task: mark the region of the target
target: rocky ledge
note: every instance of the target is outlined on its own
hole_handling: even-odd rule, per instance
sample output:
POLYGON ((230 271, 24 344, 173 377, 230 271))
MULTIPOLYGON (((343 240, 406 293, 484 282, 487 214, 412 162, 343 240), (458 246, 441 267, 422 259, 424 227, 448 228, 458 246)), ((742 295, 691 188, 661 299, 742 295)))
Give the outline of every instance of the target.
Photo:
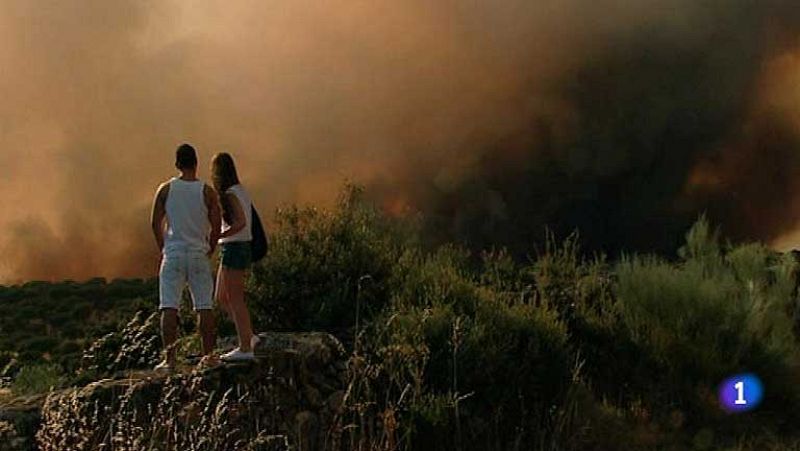
POLYGON ((126 450, 220 450, 235 449, 266 450, 334 448, 341 433, 338 418, 343 406, 348 379, 345 352, 339 340, 326 333, 264 333, 255 351, 258 359, 253 363, 227 364, 201 370, 190 368, 171 375, 163 375, 147 371, 132 371, 121 377, 100 380, 82 387, 72 388, 42 396, 16 399, 0 406, 0 451, 39 449, 45 451, 70 449, 76 451, 103 449, 126 450))

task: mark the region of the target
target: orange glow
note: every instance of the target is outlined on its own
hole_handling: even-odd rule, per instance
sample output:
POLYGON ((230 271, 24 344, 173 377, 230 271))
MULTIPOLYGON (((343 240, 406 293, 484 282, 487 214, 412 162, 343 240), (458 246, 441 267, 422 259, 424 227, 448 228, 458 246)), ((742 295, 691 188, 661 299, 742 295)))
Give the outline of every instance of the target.
POLYGON ((723 174, 719 173, 719 169, 705 163, 702 163, 695 166, 691 171, 686 182, 685 193, 690 195, 722 189, 724 185, 723 174))

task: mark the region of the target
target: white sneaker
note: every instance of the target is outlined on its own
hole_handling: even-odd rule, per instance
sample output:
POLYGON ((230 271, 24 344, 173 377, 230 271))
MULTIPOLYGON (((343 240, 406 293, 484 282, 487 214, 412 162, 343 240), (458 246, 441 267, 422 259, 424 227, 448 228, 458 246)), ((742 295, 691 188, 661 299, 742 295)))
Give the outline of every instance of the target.
POLYGON ((169 364, 168 361, 164 360, 154 367, 153 371, 160 373, 171 373, 175 371, 175 370, 174 366, 169 364))
POLYGON ((203 370, 213 368, 221 364, 220 363, 218 356, 212 355, 203 356, 197 364, 196 367, 197 370, 203 370))
POLYGON ((226 362, 237 362, 254 361, 255 357, 253 352, 243 352, 238 347, 233 350, 220 356, 220 359, 226 362))

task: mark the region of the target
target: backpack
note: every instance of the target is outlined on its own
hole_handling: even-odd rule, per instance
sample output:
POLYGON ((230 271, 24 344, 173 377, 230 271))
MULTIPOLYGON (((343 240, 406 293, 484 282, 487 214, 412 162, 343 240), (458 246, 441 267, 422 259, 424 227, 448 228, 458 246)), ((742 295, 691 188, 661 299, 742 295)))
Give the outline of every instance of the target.
POLYGON ((251 206, 252 221, 251 228, 252 237, 251 246, 252 262, 254 263, 258 262, 264 258, 269 248, 269 240, 259 216, 254 206, 251 206))

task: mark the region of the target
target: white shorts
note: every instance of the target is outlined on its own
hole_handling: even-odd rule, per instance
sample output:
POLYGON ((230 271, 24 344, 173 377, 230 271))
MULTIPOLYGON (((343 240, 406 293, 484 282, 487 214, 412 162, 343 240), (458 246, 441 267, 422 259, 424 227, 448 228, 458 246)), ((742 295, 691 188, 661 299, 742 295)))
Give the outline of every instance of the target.
POLYGON ((188 285, 195 310, 206 310, 214 308, 212 299, 214 284, 210 259, 203 253, 195 251, 170 251, 163 256, 159 276, 160 309, 178 309, 184 288, 188 285))

